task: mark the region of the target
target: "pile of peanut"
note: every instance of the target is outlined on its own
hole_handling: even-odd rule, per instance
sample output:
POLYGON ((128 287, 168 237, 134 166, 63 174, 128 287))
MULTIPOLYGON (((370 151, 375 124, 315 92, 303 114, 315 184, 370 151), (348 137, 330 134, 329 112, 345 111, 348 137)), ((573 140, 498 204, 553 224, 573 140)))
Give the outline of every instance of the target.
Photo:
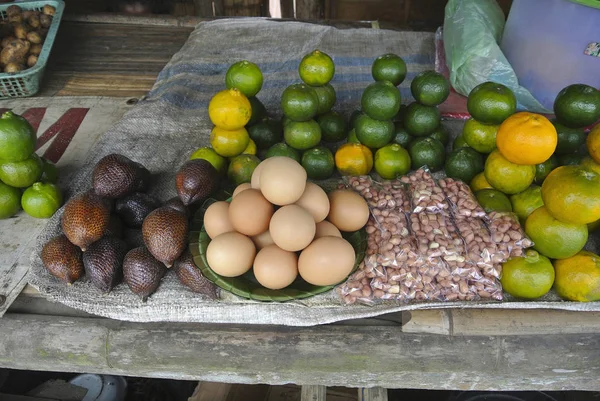
POLYGON ((367 224, 368 244, 366 255, 358 270, 337 289, 346 304, 358 302, 371 304, 386 300, 402 302, 421 301, 486 300, 502 300, 502 290, 498 279, 502 265, 509 257, 522 255, 524 249, 533 245, 524 233, 515 217, 511 214, 493 213, 487 216, 465 183, 448 178, 437 181, 426 171, 421 169, 393 181, 375 182, 369 176, 350 177, 342 187, 347 187, 361 194, 367 201, 371 210, 371 216, 367 224))

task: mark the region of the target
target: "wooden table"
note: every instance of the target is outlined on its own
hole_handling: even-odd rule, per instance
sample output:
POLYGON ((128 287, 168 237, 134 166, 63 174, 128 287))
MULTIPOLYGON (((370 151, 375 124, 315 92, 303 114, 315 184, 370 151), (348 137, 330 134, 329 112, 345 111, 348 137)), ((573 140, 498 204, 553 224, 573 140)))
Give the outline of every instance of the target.
MULTIPOLYGON (((49 303, 28 287, 0 321, 0 366, 21 369, 103 373, 225 382, 311 385, 303 391, 306 399, 323 400, 323 386, 377 387, 373 390, 361 391, 361 399, 386 399, 382 388, 406 388, 484 390, 600 390, 600 313, 583 313, 546 310, 518 311, 486 310, 435 310, 396 314, 311 328, 193 324, 137 324, 94 317, 61 305, 49 303)), ((159 71, 184 42, 196 21, 192 19, 148 19, 140 26, 132 17, 121 17, 117 23, 105 24, 105 17, 78 16, 69 18, 62 24, 47 72, 42 95, 59 96, 97 95, 139 98, 150 89, 159 71)))

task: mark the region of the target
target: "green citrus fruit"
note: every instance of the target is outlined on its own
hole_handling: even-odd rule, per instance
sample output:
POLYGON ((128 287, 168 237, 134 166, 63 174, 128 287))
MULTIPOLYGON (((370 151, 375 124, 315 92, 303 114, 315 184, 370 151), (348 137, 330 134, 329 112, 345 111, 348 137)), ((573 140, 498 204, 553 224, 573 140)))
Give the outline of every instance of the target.
POLYGON ((321 180, 329 178, 332 176, 335 170, 335 161, 333 155, 330 150, 323 146, 320 146, 307 150, 303 153, 301 163, 307 173, 308 178, 315 180, 321 180))
POLYGON ((265 158, 280 156, 290 157, 300 163, 301 159, 300 153, 295 149, 283 142, 274 145, 269 148, 265 154, 265 158))
POLYGON ((536 170, 535 165, 517 165, 504 158, 496 148, 487 158, 484 169, 485 176, 488 182, 496 189, 506 194, 515 194, 523 191, 531 185, 535 177, 536 170))
POLYGON ((312 148, 320 143, 322 135, 320 125, 314 120, 310 120, 303 122, 292 122, 284 127, 284 139, 287 144, 293 148, 300 150, 304 150, 312 148))
POLYGON ((322 140, 326 142, 337 142, 343 140, 346 136, 346 124, 345 120, 342 115, 334 111, 330 111, 318 117, 317 121, 321 129, 322 136, 322 140))
MULTIPOLYGON (((393 142, 398 144, 407 149, 409 145, 414 138, 409 134, 400 122, 397 122, 393 125, 395 126, 393 142)), ((436 139, 438 138, 433 138, 436 139)))
POLYGON ((390 120, 377 120, 372 118, 365 114, 361 114, 357 119, 355 128, 356 136, 360 143, 372 149, 377 149, 389 143, 393 139, 394 131, 394 123, 390 120))
POLYGON ((406 64, 402 58, 394 54, 386 54, 376 58, 372 66, 372 75, 375 81, 389 81, 395 86, 400 85, 405 79, 407 72, 406 64))
POLYGON ((583 84, 573 84, 561 90, 557 96, 554 103, 554 112, 558 121, 567 127, 578 128, 582 128, 592 124, 600 119, 600 91, 590 86, 583 84))
POLYGON ((257 65, 246 60, 245 60, 234 63, 230 66, 226 74, 226 87, 229 89, 235 88, 248 97, 254 96, 261 90, 263 83, 263 76, 261 71, 257 65))
POLYGON ((400 91, 394 85, 387 81, 381 81, 369 85, 363 92, 361 99, 361 103, 362 111, 372 118, 378 120, 391 120, 398 112, 400 107, 401 101, 400 91))
POLYGON ((360 111, 362 110, 354 110, 351 114, 349 120, 349 127, 350 129, 355 128, 355 125, 356 121, 361 114, 364 114, 360 111))
POLYGON ((401 123, 404 121, 407 109, 408 109, 408 105, 404 104, 401 104, 398 112, 393 118, 392 120, 395 122, 399 122, 401 123))
POLYGON ((247 126, 251 126, 259 122, 268 115, 265 107, 263 103, 257 98, 253 96, 248 98, 251 106, 251 115, 250 119, 246 125, 247 126))
POLYGON ((21 191, 17 188, 8 185, 0 181, 0 219, 5 219, 11 217, 19 211, 20 207, 21 191))
POLYGON ((471 180, 470 185, 471 190, 474 192, 484 189, 493 189, 493 188, 487 181, 483 172, 480 172, 471 180))
POLYGON ((326 85, 333 77, 335 73, 335 66, 333 61, 329 55, 318 50, 314 50, 314 51, 304 56, 299 65, 299 73, 300 77, 307 85, 316 86, 326 85))
POLYGON ((496 148, 496 136, 499 126, 497 125, 487 125, 479 122, 472 118, 471 118, 465 122, 463 129, 463 137, 465 142, 476 151, 482 153, 489 153, 496 148))
POLYGON ((559 166, 557 158, 553 154, 549 159, 542 163, 536 165, 536 172, 534 182, 537 184, 541 185, 545 179, 550 173, 553 170, 559 166))
POLYGON ((42 157, 43 167, 42 175, 39 180, 44 182, 55 183, 58 181, 58 170, 56 166, 50 161, 42 157))
POLYGON ((571 128, 565 126, 557 122, 553 121, 552 123, 556 129, 558 138, 558 140, 556 148, 555 153, 559 155, 577 152, 585 143, 586 139, 586 134, 583 129, 571 128))
POLYGON ((541 186, 533 185, 524 191, 517 194, 511 195, 510 200, 512 205, 512 209, 519 219, 523 225, 528 216, 535 210, 544 205, 541 193, 541 186))
POLYGON ((436 128, 434 132, 429 135, 428 137, 439 140, 441 142, 446 146, 449 142, 450 138, 450 134, 449 133, 443 124, 439 123, 441 124, 436 128))
POLYGON ((600 175, 600 164, 596 163, 590 156, 585 156, 582 160, 580 164, 583 167, 590 170, 595 172, 600 175))
POLYGON ((409 146, 409 152, 411 160, 412 169, 417 169, 426 165, 432 172, 440 170, 443 167, 445 159, 445 149, 443 144, 438 140, 430 138, 416 138, 409 146))
POLYGON ((517 298, 530 299, 536 299, 546 294, 552 287, 555 277, 554 267, 548 258, 533 250, 527 250, 524 256, 511 258, 503 264, 502 269, 501 283, 504 291, 517 298))
POLYGON ((22 117, 17 115, 10 111, 7 111, 0 116, 0 161, 22 161, 28 158, 35 151, 36 137, 35 132, 27 120, 22 117))
POLYGON ((356 135, 356 131, 357 130, 353 129, 348 133, 347 142, 350 143, 356 143, 360 144, 360 142, 357 137, 356 135))
POLYGON ((512 212, 512 206, 510 201, 508 197, 504 194, 498 190, 486 188, 475 192, 474 194, 478 202, 482 207, 486 213, 490 213, 494 211, 499 212, 512 212))
POLYGON ((471 147, 465 142, 463 134, 461 134, 457 136, 453 142, 452 146, 452 150, 455 150, 466 147, 469 148, 471 147))
POLYGON ((450 86, 448 80, 442 75, 434 71, 424 71, 417 75, 411 82, 411 92, 415 100, 419 103, 426 106, 436 106, 444 102, 448 97, 450 93, 450 86))
POLYGON ((250 183, 252 174, 260 162, 260 159, 254 155, 242 154, 231 159, 228 169, 227 174, 228 178, 233 185, 237 186, 243 183, 250 183))
POLYGON ((30 157, 22 161, 14 162, 0 162, 0 180, 13 187, 22 188, 28 187, 39 180, 43 172, 43 163, 41 159, 37 154, 33 153, 30 157))
POLYGON ((336 102, 336 93, 334 89, 331 84, 327 84, 319 87, 313 87, 318 99, 317 115, 321 115, 327 113, 332 109, 336 102))
POLYGON ((448 156, 444 167, 446 174, 448 177, 461 180, 466 183, 470 183, 476 175, 483 171, 484 165, 482 155, 477 152, 473 149, 469 147, 461 147, 452 151, 448 156))
POLYGON ((439 127, 441 120, 440 110, 434 106, 425 106, 415 102, 413 102, 408 107, 404 119, 404 126, 409 133, 414 136, 421 136, 419 137, 427 136, 434 132, 439 127))
POLYGON ((384 179, 390 180, 406 174, 410 171, 411 163, 411 158, 408 151, 398 144, 395 143, 384 146, 376 151, 374 161, 374 167, 377 173, 384 179))
POLYGON ((221 156, 215 152, 213 148, 207 147, 203 147, 198 149, 190 156, 190 160, 198 159, 202 159, 208 161, 217 171, 221 173, 225 173, 227 168, 227 160, 225 157, 221 156))
POLYGON ((60 190, 56 185, 49 183, 36 182, 30 187, 26 189, 21 198, 21 205, 24 211, 29 215, 35 218, 50 218, 61 207, 63 200, 62 192, 60 190))
POLYGON ((583 153, 572 153, 560 155, 557 158, 557 162, 559 166, 567 166, 571 165, 572 166, 581 164, 586 156, 589 154, 581 152, 583 153))
POLYGON ((250 137, 255 143, 258 149, 266 149, 279 142, 283 139, 283 130, 280 122, 269 119, 265 119, 260 122, 247 128, 250 137))
POLYGON ((312 88, 304 84, 294 84, 287 87, 284 91, 281 98, 281 107, 285 115, 290 119, 294 121, 307 121, 312 119, 317 113, 319 104, 318 101, 318 96, 312 88))
POLYGON ((511 90, 504 85, 492 82, 485 82, 472 89, 468 97, 467 104, 468 111, 473 118, 483 124, 501 124, 507 118, 515 113, 517 104, 515 95, 511 90))

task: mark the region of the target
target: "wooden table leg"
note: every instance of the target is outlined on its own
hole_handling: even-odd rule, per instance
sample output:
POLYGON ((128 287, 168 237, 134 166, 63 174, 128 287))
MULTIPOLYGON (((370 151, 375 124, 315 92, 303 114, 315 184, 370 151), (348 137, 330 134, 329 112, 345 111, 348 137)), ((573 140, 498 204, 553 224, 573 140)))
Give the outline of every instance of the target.
POLYGON ((301 386, 301 401, 326 401, 326 386, 316 385, 301 386))
POLYGON ((387 389, 380 387, 375 387, 371 388, 358 388, 358 401, 388 401, 388 396, 387 389))

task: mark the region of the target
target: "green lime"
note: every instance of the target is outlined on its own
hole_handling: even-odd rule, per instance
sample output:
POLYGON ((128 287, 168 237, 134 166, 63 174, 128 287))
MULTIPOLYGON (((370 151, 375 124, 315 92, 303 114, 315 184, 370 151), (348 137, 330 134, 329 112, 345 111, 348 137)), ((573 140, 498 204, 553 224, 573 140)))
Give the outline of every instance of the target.
POLYGON ((0 116, 0 160, 5 161, 22 161, 28 158, 35 151, 36 135, 34 130, 27 120, 22 117, 17 115, 10 111, 7 111, 0 116))
POLYGON ((292 122, 284 127, 284 139, 287 144, 295 149, 304 150, 312 148, 320 143, 322 135, 320 125, 314 120, 311 120, 303 122, 292 122))
POLYGON ((357 137, 356 135, 356 131, 357 130, 353 129, 348 133, 347 142, 350 143, 356 143, 360 144, 360 142, 357 137))
POLYGON ((534 182, 537 184, 541 185, 550 172, 559 166, 557 158, 553 155, 547 160, 543 163, 536 165, 536 172, 534 182))
POLYGON ((274 145, 269 148, 265 154, 265 158, 280 156, 290 157, 300 163, 301 159, 300 153, 295 149, 283 142, 274 145))
POLYGON ((58 180, 58 170, 56 166, 50 161, 42 157, 41 159, 43 163, 43 170, 42 175, 39 180, 45 182, 56 183, 58 180))
POLYGON ((332 109, 336 102, 336 93, 334 89, 331 84, 327 84, 322 86, 317 87, 313 87, 318 99, 317 115, 321 115, 327 113, 332 109))
POLYGON ((447 176, 452 178, 459 179, 466 183, 470 183, 476 175, 484 170, 484 165, 482 155, 477 152, 473 149, 469 147, 461 147, 452 151, 448 156, 444 167, 447 176))
POLYGON ((36 182, 30 187, 26 189, 21 198, 21 205, 24 211, 29 215, 35 218, 49 218, 62 206, 63 198, 61 191, 56 185, 49 183, 36 182))
POLYGON ((427 136, 434 132, 439 127, 441 120, 440 110, 434 106, 425 106, 415 102, 413 102, 407 108, 404 120, 404 126, 411 135, 420 137, 427 136))
POLYGON ((467 104, 468 111, 473 118, 483 124, 501 124, 507 118, 515 113, 517 104, 515 95, 511 90, 504 85, 492 82, 485 82, 472 89, 468 97, 467 104))
POLYGON ((17 213, 20 208, 21 191, 17 188, 12 187, 0 181, 0 219, 5 219, 10 217, 17 213))
POLYGON ((397 122, 393 125, 395 126, 393 142, 398 144, 407 149, 409 145, 414 138, 409 134, 400 122, 397 122))
POLYGON ((267 113, 266 109, 263 103, 257 98, 253 96, 248 98, 251 106, 251 117, 246 126, 251 126, 259 122, 266 117, 267 113))
POLYGON ((314 50, 314 51, 304 56, 299 65, 299 73, 300 77, 307 85, 314 86, 319 86, 326 85, 333 77, 335 73, 335 66, 333 61, 329 55, 318 50, 314 50))
POLYGON ((225 157, 221 156, 214 151, 211 147, 203 147, 198 149, 190 156, 190 160, 199 159, 207 160, 217 171, 223 174, 226 172, 227 166, 227 160, 225 157))
POLYGON ((489 125, 483 124, 472 118, 471 118, 466 121, 462 132, 465 143, 478 152, 483 153, 491 153, 496 147, 496 136, 499 126, 500 125, 489 125))
POLYGON ((439 123, 441 124, 436 128, 434 132, 428 136, 428 137, 436 139, 443 143, 445 147, 449 142, 450 138, 450 134, 449 133, 443 124, 439 123))
POLYGON ((372 75, 375 81, 389 81, 395 86, 400 85, 405 79, 407 72, 407 68, 406 64, 402 58, 392 53, 377 57, 373 63, 372 68, 372 75))
POLYGON ((317 121, 321 129, 322 136, 322 140, 326 142, 337 142, 343 140, 346 136, 346 124, 345 120, 342 115, 334 111, 330 111, 318 117, 317 121))
POLYGON ((502 274, 500 280, 504 291, 509 294, 517 298, 530 299, 536 299, 546 294, 552 288, 555 278, 555 270, 550 260, 546 257, 533 250, 527 250, 523 257, 513 257, 503 264, 502 269, 502 274))
POLYGON ((360 143, 370 148, 375 149, 379 148, 387 144, 392 140, 394 133, 394 123, 390 120, 385 120, 385 121, 373 119, 365 114, 361 114, 357 119, 355 128, 356 136, 360 143))
POLYGON ((281 107, 285 115, 293 121, 307 121, 312 119, 316 115, 318 108, 318 96, 312 88, 304 84, 294 84, 287 87, 284 91, 281 98, 281 107))
POLYGON ((417 169, 426 165, 432 172, 439 170, 443 167, 445 159, 445 147, 440 141, 430 138, 417 138, 409 144, 409 152, 411 160, 412 169, 417 169))
POLYGON ((583 84, 573 84, 561 90, 557 96, 554 103, 554 112, 558 121, 567 127, 576 128, 582 128, 592 124, 600 119, 600 91, 590 86, 583 84))
POLYGON ((33 153, 30 157, 22 161, 14 162, 6 162, 0 163, 0 180, 13 187, 22 188, 28 187, 39 180, 43 172, 43 163, 41 159, 37 154, 33 153))
POLYGON ((541 195, 541 186, 533 185, 524 191, 510 196, 512 208, 522 224, 524 224, 528 216, 536 209, 544 205, 541 195))
POLYGON ((545 206, 541 206, 534 211, 527 217, 525 224, 525 231, 528 236, 534 243, 534 248, 539 252, 545 256, 552 259, 564 259, 573 256, 583 249, 588 239, 588 229, 586 224, 576 224, 564 223, 556 219, 550 214, 545 206))
POLYGON ((401 102, 400 90, 391 83, 387 81, 381 81, 369 85, 363 92, 361 99, 361 105, 363 112, 367 114, 370 117, 377 120, 390 120, 398 113, 401 102))
POLYGON ((434 71, 423 71, 414 78, 411 83, 411 92, 415 100, 419 103, 426 106, 436 106, 444 102, 448 97, 450 93, 450 86, 448 80, 442 75, 434 71))
POLYGON ((572 153, 568 154, 558 155, 557 160, 559 166, 573 165, 577 165, 581 164, 583 160, 589 154, 585 153, 572 153))
POLYGON ((482 189, 493 189, 493 187, 487 181, 483 172, 479 173, 472 179, 470 183, 470 187, 473 192, 475 192, 482 189))
POLYGON ((258 149, 266 149, 279 142, 283 139, 283 132, 282 127, 279 121, 268 119, 266 119, 252 126, 248 127, 247 131, 250 137, 255 143, 258 149))
POLYGON ((500 152, 496 149, 486 158, 484 169, 485 179, 495 188, 506 194, 515 194, 523 191, 529 187, 533 182, 536 170, 534 165, 518 165, 511 162, 504 158, 500 152))
POLYGON ((452 146, 452 150, 456 150, 462 148, 470 148, 470 146, 465 142, 463 134, 461 132, 461 134, 457 136, 453 142, 452 146))
POLYGON ((231 183, 235 186, 237 186, 243 183, 248 183, 251 181, 251 177, 254 170, 258 165, 261 161, 254 155, 245 154, 241 154, 232 158, 228 167, 227 176, 231 183))
POLYGON ((245 60, 234 63, 230 66, 226 74, 226 87, 229 89, 236 88, 247 97, 255 96, 261 89, 263 84, 263 76, 259 67, 255 64, 246 60, 245 60))
POLYGON ((301 163, 307 173, 308 178, 315 180, 321 180, 329 178, 333 175, 335 168, 335 162, 334 157, 330 150, 323 146, 320 146, 307 150, 303 153, 301 163))
POLYGON ((355 125, 356 121, 361 114, 362 114, 361 110, 354 110, 351 114, 349 120, 349 128, 355 128, 355 125))
POLYGON ((376 171, 383 179, 390 180, 406 174, 410 171, 411 163, 411 158, 408 151, 398 144, 395 143, 384 146, 376 151, 374 161, 374 167, 376 171))
POLYGON ((511 202, 507 196, 501 192, 497 190, 488 188, 477 191, 474 194, 478 202, 482 207, 486 213, 490 213, 494 211, 499 212, 512 212, 511 202))
POLYGON ((288 117, 285 115, 283 115, 281 119, 281 126, 284 127, 288 124, 293 121, 288 117))
POLYGON ((555 154, 559 155, 577 152, 585 143, 586 139, 586 134, 583 129, 574 128, 570 128, 563 125, 557 122, 552 121, 552 123, 556 129, 558 138, 555 154))

